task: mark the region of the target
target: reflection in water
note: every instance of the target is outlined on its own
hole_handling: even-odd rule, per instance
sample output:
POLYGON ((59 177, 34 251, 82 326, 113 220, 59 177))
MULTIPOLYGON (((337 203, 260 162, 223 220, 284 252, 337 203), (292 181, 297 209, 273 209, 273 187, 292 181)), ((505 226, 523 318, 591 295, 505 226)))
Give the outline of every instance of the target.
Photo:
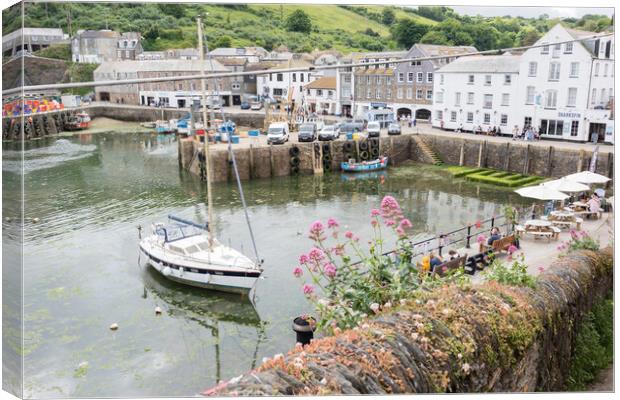
MULTIPOLYGON (((368 212, 388 193, 401 203, 405 216, 413 222, 415 237, 444 232, 500 213, 502 203, 523 201, 513 192, 453 179, 434 167, 415 165, 389 169, 375 176, 342 179, 341 173, 254 180, 243 183, 259 251, 265 260, 265 278, 256 283, 256 303, 175 284, 138 265, 138 225, 148 226, 170 214, 205 221, 206 188, 202 181, 178 168, 176 138, 151 134, 104 134, 67 136, 63 143, 52 137, 24 144, 29 158, 48 167, 31 170, 23 176, 25 216, 24 233, 24 324, 25 328, 24 373, 27 397, 108 397, 191 396, 223 379, 234 377, 252 368, 263 357, 286 351, 295 345, 290 319, 311 310, 291 272, 300 254, 309 250, 310 243, 304 232, 313 221, 337 217, 342 230, 351 230, 364 239, 372 235, 368 212), (90 154, 78 159, 57 153, 59 147, 67 148, 70 155, 90 154), (75 374, 76 367, 85 361, 90 366, 84 374, 75 374), (156 305, 167 310, 162 316, 153 315, 156 305), (121 326, 116 333, 107 329, 113 321, 121 326)), ((250 240, 235 185, 214 184, 214 233, 226 244, 230 238, 236 247, 250 249, 250 240)), ((22 177, 11 167, 3 169, 3 213, 13 219, 3 221, 5 244, 19 245, 22 177)), ((11 161, 15 161, 16 144, 2 144, 11 161)))

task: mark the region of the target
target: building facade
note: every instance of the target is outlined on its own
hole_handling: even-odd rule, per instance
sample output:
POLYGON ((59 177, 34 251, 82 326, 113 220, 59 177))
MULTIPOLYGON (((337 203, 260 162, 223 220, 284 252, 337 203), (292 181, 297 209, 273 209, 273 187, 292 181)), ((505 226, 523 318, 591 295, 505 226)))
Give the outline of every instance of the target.
POLYGON ((511 132, 514 126, 518 123, 515 111, 517 104, 517 90, 520 65, 520 56, 502 55, 500 56, 473 56, 463 57, 456 60, 436 71, 433 90, 434 96, 432 123, 434 127, 452 130, 475 131, 485 131, 495 129, 507 134, 511 132))
POLYGON ((305 92, 304 97, 304 101, 309 112, 325 115, 333 115, 336 111, 337 98, 336 93, 336 77, 332 76, 326 76, 315 80, 304 86, 305 92))
POLYGON ((98 64, 109 61, 126 60, 136 60, 142 51, 141 38, 140 34, 136 32, 126 32, 121 34, 117 32, 109 30, 84 30, 78 32, 71 42, 72 61, 80 63, 96 63, 98 64))
MULTIPOLYGON (((256 94, 262 97, 270 98, 279 102, 286 102, 289 98, 297 104, 301 104, 304 92, 304 86, 319 77, 317 74, 306 71, 298 72, 275 72, 261 75, 257 77, 257 90, 256 94)), ((297 56, 285 62, 276 64, 268 70, 275 70, 289 68, 307 68, 312 67, 312 63, 297 56)))
POLYGON ((50 28, 22 28, 7 34, 2 37, 2 48, 3 56, 8 57, 15 56, 20 51, 34 52, 46 48, 53 44, 64 44, 69 42, 68 36, 63 33, 62 29, 50 28))
MULTIPOLYGON (((353 67, 347 67, 345 68, 340 68, 336 70, 336 107, 335 114, 340 116, 341 115, 349 117, 352 116, 352 105, 354 100, 353 95, 353 67)), ((341 57, 339 64, 352 64, 352 58, 350 57, 341 57)))
POLYGON ((437 59, 415 61, 404 63, 397 63, 394 68, 395 88, 395 93, 392 106, 398 117, 403 115, 412 116, 419 120, 430 120, 433 103, 434 79, 435 71, 452 62, 460 55, 478 51, 475 47, 467 46, 448 46, 424 44, 414 44, 403 58, 442 57, 437 59))

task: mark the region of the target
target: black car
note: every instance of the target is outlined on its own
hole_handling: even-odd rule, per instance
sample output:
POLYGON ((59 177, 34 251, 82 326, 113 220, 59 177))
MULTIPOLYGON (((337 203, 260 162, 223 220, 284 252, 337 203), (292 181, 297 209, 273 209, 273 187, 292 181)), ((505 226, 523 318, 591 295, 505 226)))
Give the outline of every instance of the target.
POLYGON ((240 107, 242 110, 246 110, 250 109, 250 103, 246 101, 242 101, 244 102, 241 102, 240 107))
POLYGON ((300 125, 298 135, 298 142, 312 142, 316 140, 317 136, 317 127, 315 123, 305 123, 300 125))

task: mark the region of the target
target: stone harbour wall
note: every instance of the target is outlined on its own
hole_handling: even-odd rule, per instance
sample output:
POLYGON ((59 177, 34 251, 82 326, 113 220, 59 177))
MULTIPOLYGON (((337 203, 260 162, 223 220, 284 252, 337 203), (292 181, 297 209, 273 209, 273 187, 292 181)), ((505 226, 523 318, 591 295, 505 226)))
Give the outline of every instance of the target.
POLYGON ((560 391, 564 390, 576 337, 583 317, 591 310, 593 304, 611 291, 613 283, 613 261, 611 247, 599 252, 580 251, 559 259, 540 275, 535 289, 510 287, 491 282, 470 286, 449 285, 433 290, 422 298, 405 302, 362 323, 359 327, 316 340, 304 347, 300 345, 285 355, 277 355, 254 370, 205 391, 203 395, 228 396, 430 393, 560 391))

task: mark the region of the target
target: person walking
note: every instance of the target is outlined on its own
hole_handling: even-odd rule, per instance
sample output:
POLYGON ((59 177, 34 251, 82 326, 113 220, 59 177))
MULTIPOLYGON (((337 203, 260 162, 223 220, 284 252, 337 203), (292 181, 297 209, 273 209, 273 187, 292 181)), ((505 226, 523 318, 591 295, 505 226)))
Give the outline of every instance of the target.
POLYGON ((413 123, 413 127, 417 126, 416 125, 416 119, 414 116, 412 121, 413 123))

